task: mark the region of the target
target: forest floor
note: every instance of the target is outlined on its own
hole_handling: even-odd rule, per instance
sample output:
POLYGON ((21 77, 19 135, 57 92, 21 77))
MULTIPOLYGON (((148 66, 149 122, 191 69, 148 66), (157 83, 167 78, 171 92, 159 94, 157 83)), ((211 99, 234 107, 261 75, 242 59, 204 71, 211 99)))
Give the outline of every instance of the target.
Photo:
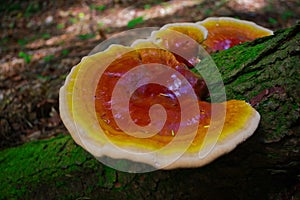
POLYGON ((204 0, 181 0, 174 1, 148 0, 144 1, 118 0, 87 1, 82 0, 52 1, 33 0, 29 1, 17 0, 10 0, 0 3, 0 24, 1 28, 0 35, 0 149, 16 146, 29 141, 53 137, 59 134, 68 134, 59 116, 58 103, 58 92, 71 68, 79 62, 83 56, 88 55, 93 48, 102 41, 117 33, 131 28, 161 26, 168 23, 177 22, 196 22, 212 16, 228 16, 252 21, 274 31, 294 25, 300 16, 300 0, 294 0, 218 0, 214 1, 204 0))

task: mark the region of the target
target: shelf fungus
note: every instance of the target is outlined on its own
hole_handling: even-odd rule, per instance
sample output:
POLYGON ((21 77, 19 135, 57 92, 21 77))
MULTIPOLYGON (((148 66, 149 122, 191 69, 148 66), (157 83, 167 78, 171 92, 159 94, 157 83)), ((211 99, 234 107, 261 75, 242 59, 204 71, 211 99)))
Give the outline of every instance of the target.
POLYGON ((206 38, 207 32, 202 26, 189 23, 165 25, 162 29, 153 32, 147 39, 138 39, 129 46, 112 44, 105 50, 83 58, 79 64, 74 67, 66 79, 64 86, 60 90, 60 115, 65 125, 76 142, 104 163, 119 170, 131 172, 144 172, 159 169, 198 167, 205 165, 220 156, 230 151, 253 134, 257 127, 260 119, 259 113, 246 102, 238 100, 232 100, 221 102, 213 101, 213 92, 205 74, 195 73, 190 70, 191 66, 196 66, 197 62, 191 62, 191 57, 200 58, 199 53, 200 45, 206 38), (181 42, 183 37, 188 37, 195 42, 183 47, 181 42), (149 167, 136 167, 137 162, 149 167), (167 33, 169 29, 176 33, 167 33), (210 101, 206 101, 207 96, 210 96, 210 101), (127 162, 135 163, 134 167, 127 162), (177 52, 177 46, 182 50, 177 52), (172 44, 178 42, 179 46, 172 44), (197 51, 189 49, 194 47, 197 51), (182 36, 177 35, 178 31, 182 36))
POLYGON ((199 52, 199 46, 207 37, 208 32, 203 26, 193 23, 171 23, 164 26, 157 31, 152 32, 151 39, 158 45, 170 51, 181 61, 185 62, 187 66, 191 67, 199 62, 198 56, 199 52), (186 59, 181 59, 182 56, 186 59))
POLYGON ((220 50, 224 50, 230 48, 234 46, 248 41, 252 41, 258 38, 264 37, 274 34, 271 30, 258 25, 252 22, 228 17, 211 17, 196 23, 196 24, 204 26, 208 30, 208 34, 207 38, 203 43, 203 45, 209 53, 211 53, 220 50))

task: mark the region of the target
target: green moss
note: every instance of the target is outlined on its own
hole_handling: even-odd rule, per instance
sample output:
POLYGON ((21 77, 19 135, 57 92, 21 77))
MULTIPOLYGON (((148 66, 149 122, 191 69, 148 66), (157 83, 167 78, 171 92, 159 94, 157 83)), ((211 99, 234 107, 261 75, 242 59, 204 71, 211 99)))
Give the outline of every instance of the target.
POLYGON ((117 177, 116 172, 115 170, 109 167, 106 167, 105 165, 103 173, 100 175, 99 179, 99 183, 98 183, 100 187, 108 188, 109 189, 113 188, 116 181, 117 181, 117 177))
POLYGON ((116 189, 114 184, 119 183, 118 190, 122 190, 135 176, 126 176, 126 173, 119 172, 119 179, 117 175, 116 170, 102 165, 98 160, 93 158, 90 154, 75 144, 70 136, 61 136, 53 139, 27 143, 19 147, 4 150, 0 152, 0 169, 2 173, 0 175, 0 189, 1 197, 5 199, 18 198, 29 198, 43 196, 45 190, 49 193, 50 197, 56 198, 58 193, 68 199, 80 198, 83 190, 87 195, 98 190, 116 189))
MULTIPOLYGON (((70 137, 60 137, 46 141, 41 141, 29 143, 22 146, 5 150, 0 152, 1 161, 0 166, 1 171, 0 180, 1 184, 0 189, 2 197, 14 197, 18 198, 23 196, 28 190, 27 186, 30 185, 30 189, 34 189, 41 182, 50 182, 75 170, 87 158, 87 153, 75 145, 70 137), (60 171, 65 174, 56 173, 60 171), (75 163, 78 166, 74 166, 75 163), (65 169, 62 171, 59 169, 65 169)), ((55 185, 60 186, 64 183, 63 182, 59 182, 55 185)))

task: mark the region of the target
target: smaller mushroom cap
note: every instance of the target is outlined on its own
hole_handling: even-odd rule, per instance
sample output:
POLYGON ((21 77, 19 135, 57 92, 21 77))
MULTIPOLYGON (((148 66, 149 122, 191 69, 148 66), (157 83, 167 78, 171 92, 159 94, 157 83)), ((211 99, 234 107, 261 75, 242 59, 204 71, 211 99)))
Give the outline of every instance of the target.
POLYGON ((185 35, 191 38, 200 44, 201 43, 207 38, 208 30, 207 32, 206 28, 201 25, 193 23, 169 23, 171 24, 167 24, 160 28, 160 30, 156 31, 154 31, 151 35, 152 38, 157 39, 159 38, 164 40, 165 39, 170 39, 174 36, 168 34, 171 33, 165 30, 171 30, 176 31, 185 35))
POLYGON ((196 23, 205 27, 208 31, 208 35, 207 39, 203 43, 203 45, 209 53, 211 53, 220 50, 224 50, 247 41, 252 41, 258 38, 268 36, 273 34, 273 31, 269 30, 252 22, 228 17, 211 17, 196 23))
POLYGON ((153 42, 161 47, 166 49, 179 56, 186 59, 185 65, 186 63, 190 67, 192 67, 200 61, 197 57, 199 53, 199 44, 203 42, 207 37, 208 32, 203 26, 193 23, 173 23, 171 24, 167 24, 157 31, 153 31, 150 38, 153 42))

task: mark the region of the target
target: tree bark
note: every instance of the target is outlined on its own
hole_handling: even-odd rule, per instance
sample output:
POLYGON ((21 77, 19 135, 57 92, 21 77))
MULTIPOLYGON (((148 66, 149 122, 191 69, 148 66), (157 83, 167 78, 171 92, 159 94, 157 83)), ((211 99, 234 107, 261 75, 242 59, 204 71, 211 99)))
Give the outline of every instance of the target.
MULTIPOLYGON (((274 36, 259 39, 252 42, 243 44, 227 50, 216 53, 212 56, 222 75, 226 89, 227 99, 244 99, 251 103, 261 114, 261 121, 259 127, 253 136, 230 153, 201 168, 165 171, 161 170, 144 174, 131 174, 117 171, 103 165, 74 143, 70 136, 61 136, 53 139, 28 143, 19 147, 7 149, 0 152, 0 199, 90 199, 223 199, 295 199, 300 198, 300 68, 300 22, 294 27, 276 32, 274 36)), ((200 65, 204 68, 207 62, 203 60, 200 65)))

